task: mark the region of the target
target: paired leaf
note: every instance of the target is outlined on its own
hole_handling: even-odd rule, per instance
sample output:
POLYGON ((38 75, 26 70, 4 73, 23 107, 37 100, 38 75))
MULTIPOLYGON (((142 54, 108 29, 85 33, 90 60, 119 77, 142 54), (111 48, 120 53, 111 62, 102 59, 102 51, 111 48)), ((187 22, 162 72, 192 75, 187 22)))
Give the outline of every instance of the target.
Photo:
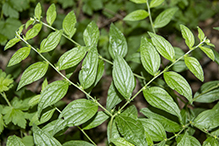
POLYGON ((213 61, 215 60, 215 56, 213 51, 211 50, 213 49, 211 49, 206 46, 199 46, 200 49, 213 61))
POLYGON ((149 7, 150 5, 150 8, 156 7, 160 5, 165 1, 163 0, 153 0, 151 1, 149 7))
POLYGON ((135 3, 140 4, 144 3, 145 4, 147 0, 129 0, 135 3))
POLYGON ((8 42, 4 48, 4 50, 6 50, 12 47, 21 40, 18 38, 14 38, 9 41, 8 42))
POLYGON ((64 31, 70 38, 75 34, 76 30, 75 25, 77 22, 76 17, 73 11, 72 11, 68 13, 64 19, 62 25, 64 31))
POLYGON ((204 141, 202 146, 218 146, 218 140, 217 140, 213 137, 209 137, 204 141))
POLYGON ((40 20, 41 18, 42 11, 41 4, 39 2, 35 8, 34 12, 36 12, 34 14, 37 19, 40 20))
POLYGON ((35 24, 32 28, 27 31, 25 38, 27 40, 31 39, 38 35, 41 30, 42 26, 42 24, 40 23, 36 23, 38 24, 35 24))
POLYGON ((39 62, 35 63, 28 67, 23 73, 21 77, 21 79, 18 85, 17 90, 18 90, 24 86, 38 80, 43 77, 46 73, 48 68, 48 63, 44 62, 39 62))
POLYGON ((123 20, 128 21, 135 21, 142 20, 148 17, 149 15, 147 11, 143 10, 136 10, 132 12, 126 16, 123 20))
POLYGON ((9 136, 7 140, 6 146, 25 146, 25 144, 23 143, 21 138, 16 136, 17 135, 12 135, 14 136, 9 136))
POLYGON ((56 18, 56 7, 54 3, 48 8, 46 15, 46 19, 49 25, 52 25, 56 18))
POLYGON ((189 137, 188 133, 186 132, 180 141, 177 145, 178 146, 192 146, 192 144, 189 137))
POLYGON ((195 42, 194 36, 192 32, 185 26, 181 24, 180 27, 182 35, 185 40, 186 44, 189 48, 191 50, 195 42))
POLYGON ((97 45, 99 38, 100 33, 99 35, 99 29, 95 22, 93 21, 89 23, 86 28, 83 34, 83 38, 86 45, 87 46, 97 46, 97 45))
POLYGON ((80 140, 73 140, 66 142, 61 146, 93 146, 95 145, 91 144, 88 142, 80 140))
POLYGON ((205 37, 205 35, 203 31, 202 31, 200 27, 197 26, 198 30, 198 37, 200 41, 203 41, 205 37))
POLYGON ((111 139, 111 142, 117 146, 134 146, 134 145, 123 138, 122 137, 118 137, 118 138, 111 139))

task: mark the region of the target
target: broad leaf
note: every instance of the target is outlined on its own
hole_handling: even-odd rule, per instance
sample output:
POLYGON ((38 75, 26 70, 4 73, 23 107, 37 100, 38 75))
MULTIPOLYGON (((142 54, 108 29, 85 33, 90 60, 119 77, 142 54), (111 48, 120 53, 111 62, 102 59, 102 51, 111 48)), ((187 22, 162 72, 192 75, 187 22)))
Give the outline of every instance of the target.
POLYGON ((186 65, 189 69, 199 80, 204 81, 204 74, 202 68, 200 64, 196 58, 192 57, 185 56, 184 59, 186 65))
POLYGON ((31 107, 36 106, 34 105, 38 104, 40 97, 40 95, 36 95, 32 97, 30 101, 29 99, 28 105, 31 107))
POLYGON ((147 41, 146 37, 143 37, 141 40, 140 50, 141 56, 141 61, 143 66, 147 72, 154 76, 157 72, 160 66, 160 61, 161 63, 160 57, 155 48, 151 43, 147 41))
POLYGON ((186 132, 180 141, 177 145, 178 146, 192 146, 191 143, 188 133, 186 132))
POLYGON ((19 63, 26 58, 27 58, 30 52, 31 48, 29 47, 24 47, 15 52, 13 56, 11 58, 8 64, 8 67, 15 65, 19 63))
POLYGON ((181 24, 180 27, 182 35, 185 40, 186 44, 189 48, 189 49, 193 49, 192 48, 195 42, 194 36, 192 32, 185 26, 181 24))
POLYGON ((177 91, 180 94, 186 97, 190 103, 191 105, 192 101, 192 91, 190 86, 187 81, 186 81, 184 77, 183 77, 179 74, 175 72, 171 72, 173 71, 169 72, 165 72, 164 74, 164 77, 165 81, 170 88, 177 91))
POLYGON ((129 0, 135 3, 140 4, 144 3, 145 4, 147 0, 129 0))
POLYGON ((118 137, 118 138, 111 139, 111 142, 117 146, 135 146, 133 144, 127 141, 123 138, 122 137, 118 137))
POLYGON ((122 57, 118 55, 115 59, 113 65, 113 73, 112 73, 114 84, 117 89, 124 98, 126 99, 130 98, 135 87, 135 79, 133 73, 131 69, 126 62, 122 57))
POLYGON ((204 141, 202 146, 218 146, 218 139, 217 141, 214 137, 210 137, 210 136, 204 141))
POLYGON ((108 141, 109 143, 111 139, 115 139, 120 137, 120 134, 116 125, 115 120, 111 120, 113 121, 108 122, 107 129, 107 135, 108 141))
POLYGON ((93 20, 92 22, 88 24, 83 34, 83 38, 86 45, 87 46, 97 46, 97 45, 99 38, 100 33, 99 35, 99 29, 95 22, 93 20))
POLYGON ((160 5, 165 1, 163 0, 152 0, 150 3, 150 8, 156 7, 160 5))
POLYGON ((14 38, 9 41, 8 42, 4 48, 4 50, 6 50, 12 47, 21 40, 18 38, 14 38))
POLYGON ((149 34, 152 39, 152 41, 154 45, 160 54, 165 58, 171 61, 174 61, 175 59, 175 54, 174 49, 170 43, 165 39, 161 36, 149 32, 149 34))
POLYGON ((120 30, 113 24, 112 23, 110 27, 109 38, 109 52, 112 58, 114 59, 117 55, 122 55, 120 56, 125 57, 127 53, 128 49, 126 40, 124 36, 120 30))
POLYGON ((198 37, 200 41, 203 41, 205 37, 205 35, 203 31, 201 30, 202 29, 197 26, 198 30, 198 37))
POLYGON ((76 17, 73 11, 72 11, 68 13, 64 19, 62 25, 64 31, 70 38, 75 34, 76 30, 75 26, 76 22, 77 22, 76 17))
POLYGON ((35 24, 32 28, 28 30, 25 36, 25 39, 28 40, 33 38, 38 35, 41 30, 42 26, 42 24, 40 23, 36 23, 38 24, 35 24))
POLYGON ((94 146, 94 145, 88 142, 80 140, 72 140, 67 142, 66 142, 61 146, 94 146))
POLYGON ((6 146, 25 146, 24 143, 23 143, 21 138, 16 136, 17 135, 12 135, 14 136, 9 136, 7 140, 6 146))
POLYGON ((54 104, 64 97, 68 90, 69 84, 69 83, 65 81, 59 80, 60 81, 55 81, 50 84, 46 86, 46 88, 42 91, 40 99, 38 106, 38 116, 40 115, 42 110, 49 106, 54 104))
POLYGON ((49 25, 52 25, 56 18, 56 7, 54 3, 48 8, 46 15, 46 19, 49 25))
POLYGON ((123 20, 128 21, 135 21, 142 20, 148 17, 149 15, 147 11, 143 10, 136 10, 132 12, 126 16, 123 20))
POLYGON ((41 19, 42 10, 41 5, 39 2, 35 8, 34 13, 35 17, 39 20, 41 19))
POLYGON ((18 85, 17 90, 18 90, 24 86, 38 80, 43 77, 46 73, 48 68, 48 63, 44 62, 39 62, 35 63, 28 67, 23 73, 21 77, 21 79, 18 85))
POLYGON ((122 115, 132 117, 137 119, 138 117, 138 111, 135 105, 129 105, 131 106, 127 106, 125 110, 119 115, 122 115))
POLYGON ((213 49, 211 49, 206 46, 201 46, 199 47, 213 62, 215 60, 215 56, 213 51, 211 50, 213 49))
POLYGON ((170 8, 160 13, 156 18, 154 22, 154 27, 156 28, 160 28, 166 26, 171 20, 173 16, 178 9, 179 8, 174 7, 172 8, 170 8))

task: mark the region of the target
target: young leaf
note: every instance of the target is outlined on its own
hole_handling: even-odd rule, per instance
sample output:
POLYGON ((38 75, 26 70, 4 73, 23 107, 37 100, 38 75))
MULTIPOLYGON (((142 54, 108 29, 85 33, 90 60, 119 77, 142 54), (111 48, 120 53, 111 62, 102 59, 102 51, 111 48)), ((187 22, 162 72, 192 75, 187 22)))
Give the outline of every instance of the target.
POLYGON ((165 72, 164 74, 164 77, 165 81, 170 88, 177 91, 180 94, 186 97, 191 104, 192 102, 192 91, 190 86, 186 80, 182 76, 175 72, 171 72, 173 71, 169 72, 165 72))
POLYGON ((114 61, 113 65, 113 69, 112 73, 114 84, 117 89, 124 98, 126 99, 130 98, 135 87, 135 79, 133 73, 131 69, 124 59, 119 55, 117 55, 114 61))
POLYGON ((145 4, 147 0, 129 0, 135 3, 140 4, 144 3, 145 4))
POLYGON ((95 145, 91 144, 88 142, 80 140, 73 140, 66 142, 61 146, 93 146, 95 145))
POLYGON ((14 136, 9 136, 7 140, 6 146, 25 146, 25 144, 23 143, 21 138, 16 136, 17 135, 12 135, 14 136))
POLYGON ((213 62, 215 60, 215 56, 213 51, 211 51, 213 50, 205 46, 201 46, 199 47, 213 62))
POLYGON ((136 10, 132 12, 126 16, 123 20, 128 21, 135 21, 142 20, 148 17, 149 15, 147 11, 143 10, 136 10))
POLYGON ((4 50, 6 50, 12 47, 21 40, 18 38, 14 38, 9 41, 8 42, 4 48, 4 50))
POLYGON ((119 138, 115 138, 111 139, 111 142, 117 146, 135 146, 133 144, 127 141, 123 138, 121 137, 117 137, 119 138))
POLYGON ((88 88, 93 84, 94 84, 97 74, 98 62, 98 54, 96 46, 92 46, 90 50, 84 60, 82 64, 82 68, 80 72, 79 73, 79 80, 83 89, 87 89, 88 88))
POLYGON ((186 132, 183 137, 177 145, 178 146, 191 146, 191 143, 188 133, 186 132))
POLYGON ((134 144, 139 146, 143 146, 147 145, 146 138, 144 133, 144 129, 140 121, 131 117, 119 115, 115 119, 117 126, 119 130, 119 131, 124 138, 128 141, 134 144))
POLYGON ((59 70, 63 70, 74 67, 75 66, 83 59, 86 53, 86 49, 87 51, 86 47, 77 47, 75 48, 74 48, 64 53, 59 59, 57 63, 57 66, 59 70))
POLYGON ((68 90, 69 85, 68 82, 60 80, 59 81, 55 81, 52 83, 46 86, 46 87, 42 92, 38 106, 38 116, 40 115, 42 110, 49 106, 54 104, 64 97, 68 90))
POLYGON ((46 73, 48 68, 48 63, 44 62, 39 62, 35 63, 28 67, 23 73, 21 77, 21 79, 18 85, 17 90, 18 90, 24 86, 38 80, 43 77, 46 73))
POLYGON ((70 38, 75 34, 76 30, 75 26, 76 22, 77 22, 76 17, 73 11, 72 11, 68 13, 64 19, 62 25, 64 31, 70 38))
POLYGON ((143 93, 145 98, 149 104, 159 109, 164 110, 167 112, 172 114, 178 117, 181 122, 182 119, 179 108, 176 103, 175 103, 170 95, 163 89, 159 87, 151 87, 151 88, 143 90, 143 93))
POLYGON ((99 29, 95 22, 93 20, 92 22, 88 24, 83 34, 83 38, 86 45, 87 46, 97 46, 97 45, 99 38, 100 33, 99 35, 99 29))
POLYGON ((63 32, 62 30, 58 30, 54 32, 53 32, 45 39, 41 42, 40 47, 40 51, 39 49, 40 53, 48 52, 51 51, 56 48, 61 38, 63 32))
POLYGON ((192 32, 185 26, 181 24, 180 27, 182 35, 185 40, 186 44, 189 48, 191 50, 195 42, 194 36, 192 32))
POLYGON ((175 57, 175 54, 174 49, 170 43, 165 39, 161 36, 149 32, 149 34, 152 39, 152 41, 154 45, 160 54, 165 58, 171 61, 174 61, 175 57))
POLYGON ((31 19, 27 21, 25 25, 25 29, 27 29, 30 25, 34 23, 35 20, 31 18, 31 19))
POLYGON ((160 13, 156 18, 154 22, 154 27, 156 28, 160 28, 166 26, 171 20, 173 16, 178 9, 179 8, 174 7, 172 8, 170 8, 160 13))
POLYGON ((48 8, 46 15, 46 19, 49 25, 52 25, 56 18, 56 7, 54 3, 48 8))
POLYGON ((143 66, 147 72, 154 76, 157 72, 160 66, 160 61, 161 63, 160 57, 155 48, 151 43, 147 41, 146 37, 142 37, 141 42, 140 49, 141 57, 141 61, 143 66))
POLYGON ((204 80, 204 74, 202 68, 200 64, 196 58, 192 57, 185 56, 184 59, 186 65, 189 69, 197 78, 203 82, 204 80))
POLYGON ((37 7, 36 5, 34 12, 35 10, 35 16, 39 21, 41 18, 42 10, 40 2, 39 4, 38 2, 37 7))
POLYGON ((38 35, 38 34, 40 31, 42 27, 42 24, 40 23, 36 23, 38 24, 35 24, 32 28, 27 31, 25 38, 27 40, 31 39, 38 35))
POLYGON ((163 0, 152 0, 150 3, 150 8, 156 7, 160 5, 165 1, 163 0))
POLYGON ((30 52, 31 48, 29 47, 24 47, 15 52, 13 56, 11 58, 9 62, 8 67, 15 65, 19 63, 26 58, 27 58, 30 52))
POLYGON ((197 26, 198 30, 198 37, 200 41, 203 41, 205 37, 205 35, 203 31, 202 31, 200 27, 197 26))
POLYGON ((110 27, 109 38, 109 52, 112 58, 113 58, 114 60, 115 56, 120 55, 124 58, 127 53, 128 49, 126 40, 124 36, 120 30, 112 23, 110 27))

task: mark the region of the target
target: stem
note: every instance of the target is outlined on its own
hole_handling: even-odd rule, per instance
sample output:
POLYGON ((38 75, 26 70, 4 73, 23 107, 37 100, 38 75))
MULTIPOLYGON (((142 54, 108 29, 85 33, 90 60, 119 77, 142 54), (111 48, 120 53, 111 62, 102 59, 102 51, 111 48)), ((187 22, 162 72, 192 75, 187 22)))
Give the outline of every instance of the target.
POLYGON ((193 126, 200 130, 206 134, 210 136, 215 138, 215 139, 219 140, 219 137, 216 135, 214 135, 210 133, 206 130, 200 128, 192 124, 192 126, 193 126))
POLYGON ((0 93, 7 103, 11 108, 12 106, 7 98, 6 94, 3 92, 1 93, 0 93))
POLYGON ((154 27, 153 21, 151 15, 150 9, 149 5, 148 0, 147 1, 146 3, 149 15, 149 18, 152 29, 154 34, 156 34, 154 27))

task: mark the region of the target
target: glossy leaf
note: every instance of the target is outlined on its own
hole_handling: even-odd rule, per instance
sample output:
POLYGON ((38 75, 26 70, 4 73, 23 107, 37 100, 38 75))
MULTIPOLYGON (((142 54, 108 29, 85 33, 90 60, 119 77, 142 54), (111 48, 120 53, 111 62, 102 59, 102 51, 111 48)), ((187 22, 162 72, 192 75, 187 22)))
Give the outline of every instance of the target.
POLYGON ((113 24, 112 23, 110 27, 109 38, 109 52, 112 58, 114 59, 117 55, 122 55, 120 56, 125 57, 127 53, 128 49, 126 40, 122 32, 113 24))
POLYGON ((38 106, 38 116, 40 115, 42 110, 49 106, 54 104, 64 97, 68 90, 69 84, 68 82, 60 80, 56 81, 55 81, 50 84, 46 86, 46 88, 42 91, 40 99, 38 106))
POLYGON ((31 48, 29 47, 24 47, 15 52, 13 56, 11 58, 8 64, 8 67, 15 65, 19 63, 26 58, 27 58, 30 52, 31 48))
POLYGON ((199 80, 204 81, 204 74, 202 68, 200 64, 196 58, 192 57, 185 56, 184 59, 186 65, 189 69, 199 80))
POLYGON ((133 73, 131 69, 126 62, 122 57, 118 55, 115 59, 113 65, 113 70, 112 74, 114 83, 115 86, 122 96, 126 99, 130 98, 135 87, 135 79, 133 73))
POLYGON ((144 3, 145 4, 147 0, 129 0, 135 3, 140 4, 144 3))
POLYGON ((213 51, 211 51, 213 50, 205 46, 201 46, 199 47, 213 62, 215 60, 215 56, 213 51))
POLYGON ((191 143, 188 133, 186 132, 180 141, 177 145, 178 146, 192 146, 191 143))
POLYGON ((97 46, 97 45, 99 38, 100 33, 99 35, 99 29, 95 22, 93 21, 89 23, 86 28, 83 34, 83 38, 86 45, 87 46, 93 46, 91 45, 97 46))
POLYGON ((196 27, 198 28, 198 37, 200 41, 203 41, 205 37, 205 35, 201 28, 200 27, 196 27))
POLYGON ((165 58, 171 61, 174 61, 175 57, 175 54, 174 49, 170 43, 165 39, 161 36, 149 32, 149 34, 152 39, 152 41, 158 52, 165 58))
POLYGON ((151 87, 151 88, 143 90, 143 93, 145 98, 149 104, 159 109, 164 110, 167 112, 172 114, 176 116, 180 119, 181 122, 182 118, 183 117, 181 117, 179 108, 176 103, 175 103, 170 95, 163 89, 159 87, 151 87))
POLYGON ((160 28, 166 26, 171 20, 175 13, 178 9, 179 8, 174 7, 172 8, 167 9, 159 14, 156 18, 154 22, 154 27, 156 28, 160 28))
POLYGON ((126 16, 123 20, 128 21, 135 21, 142 20, 148 17, 149 15, 147 11, 143 10, 136 10, 132 12, 126 16))
POLYGON ((25 39, 28 40, 33 38, 38 35, 41 30, 42 26, 42 24, 40 23, 36 23, 38 24, 35 24, 32 28, 28 30, 25 36, 25 39))
POLYGON ((76 30, 75 25, 77 22, 76 17, 73 11, 72 11, 68 13, 64 19, 62 25, 64 31, 70 38, 75 34, 76 30))
POLYGON ((141 40, 140 50, 141 56, 141 61, 143 66, 147 72, 154 76, 157 72, 160 66, 161 59, 160 58, 160 57, 155 48, 150 42, 148 42, 146 37, 143 37, 141 40))
POLYGON ((46 15, 46 19, 49 25, 52 25, 56 18, 56 7, 54 3, 48 8, 46 15))
POLYGON ((63 31, 61 30, 57 30, 57 31, 50 33, 50 35, 45 39, 41 42, 40 47, 40 53, 48 52, 54 50, 57 46, 58 45, 61 38, 62 34, 63 31))
POLYGON ((187 81, 186 81, 184 77, 183 77, 179 74, 175 72, 171 72, 173 71, 169 72, 165 72, 164 74, 164 77, 165 81, 170 88, 177 91, 180 94, 186 97, 191 104, 192 102, 192 91, 190 86, 187 81))
POLYGON ((34 13, 35 17, 39 20, 41 19, 42 10, 41 5, 39 2, 35 8, 34 13))
POLYGON ((72 140, 67 142, 66 142, 61 146, 94 146, 94 145, 88 142, 80 140, 72 140))
POLYGON ((38 80, 43 77, 46 73, 48 68, 48 63, 44 62, 39 62, 35 63, 28 67, 23 73, 21 77, 21 79, 18 85, 17 90, 18 90, 24 86, 38 80))
POLYGON ((194 36, 192 32, 185 26, 181 24, 180 27, 182 35, 185 40, 186 45, 190 48, 188 49, 192 49, 192 48, 195 42, 194 36))
POLYGON ((59 70, 63 70, 74 67, 75 66, 83 59, 86 54, 86 48, 84 47, 75 47, 77 48, 72 48, 72 49, 64 53, 59 59, 57 63, 58 68, 59 70))
POLYGON ((12 135, 14 136, 9 136, 7 140, 6 146, 25 146, 24 143, 23 143, 21 138, 16 136, 17 135, 12 135))
POLYGON ((38 104, 40 97, 40 95, 36 95, 32 97, 30 101, 29 99, 28 105, 31 107, 36 106, 34 105, 38 104))
POLYGON ((7 43, 4 48, 4 50, 6 50, 12 47, 21 40, 18 38, 14 38, 9 41, 7 43))
POLYGON ((138 117, 138 111, 135 105, 129 105, 131 106, 127 106, 125 110, 119 115, 122 115, 132 117, 137 119, 138 117))
POLYGON ((94 46, 92 46, 90 50, 84 60, 82 64, 82 68, 80 72, 79 73, 79 79, 80 83, 83 88, 83 89, 87 89, 88 88, 93 84, 94 84, 97 74, 98 62, 98 55, 97 48, 94 46))
POLYGON ((119 138, 111 139, 111 142, 117 146, 135 146, 133 144, 127 141, 123 138, 121 137, 117 137, 119 138))
POLYGON ((25 29, 26 29, 31 25, 34 23, 34 19, 30 18, 31 19, 27 21, 25 25, 25 29))
POLYGON ((98 82, 99 82, 102 77, 104 73, 104 68, 105 64, 104 66, 104 61, 100 59, 98 59, 98 63, 97 74, 96 79, 94 85, 95 86, 96 86, 98 82))
MULTIPOLYGON (((0 134, 3 132, 4 128, 6 125, 4 123, 3 116, 0 112, 0 134)), ((2 110, 0 106, 1 112, 2 110)))
POLYGON ((151 1, 149 7, 150 5, 150 8, 156 7, 160 5, 165 1, 163 0, 153 0, 151 1))
POLYGON ((217 140, 213 137, 209 137, 204 141, 202 146, 218 146, 218 140, 217 140))

